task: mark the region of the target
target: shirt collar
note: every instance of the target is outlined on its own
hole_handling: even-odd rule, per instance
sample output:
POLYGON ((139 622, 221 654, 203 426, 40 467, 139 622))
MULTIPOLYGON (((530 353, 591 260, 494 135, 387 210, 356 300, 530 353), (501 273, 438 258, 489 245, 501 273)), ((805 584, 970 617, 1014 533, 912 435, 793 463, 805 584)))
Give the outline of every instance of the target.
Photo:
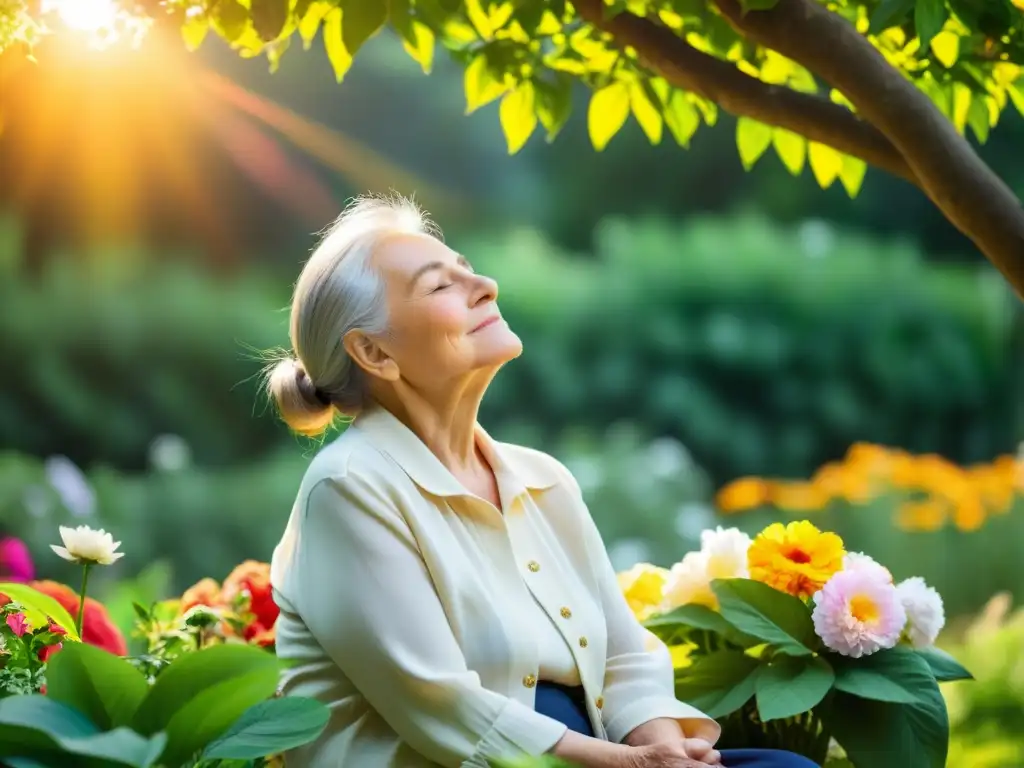
MULTIPOLYGON (((421 489, 434 496, 444 497, 472 495, 430 450, 424 442, 405 424, 383 407, 374 407, 358 415, 349 428, 361 433, 378 449, 390 457, 421 489)), ((547 462, 540 462, 531 452, 493 440, 478 423, 476 429, 480 446, 495 473, 506 503, 525 490, 542 490, 555 486, 560 479, 547 462)))

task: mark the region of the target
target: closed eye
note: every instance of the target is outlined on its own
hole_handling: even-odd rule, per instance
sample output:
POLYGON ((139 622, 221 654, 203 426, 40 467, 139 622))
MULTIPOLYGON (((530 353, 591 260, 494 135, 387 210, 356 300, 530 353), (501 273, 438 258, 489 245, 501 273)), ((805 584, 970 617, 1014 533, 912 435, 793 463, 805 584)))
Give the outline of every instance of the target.
POLYGON ((446 289, 452 286, 452 282, 447 284, 443 284, 438 286, 431 291, 431 293, 435 293, 446 289))

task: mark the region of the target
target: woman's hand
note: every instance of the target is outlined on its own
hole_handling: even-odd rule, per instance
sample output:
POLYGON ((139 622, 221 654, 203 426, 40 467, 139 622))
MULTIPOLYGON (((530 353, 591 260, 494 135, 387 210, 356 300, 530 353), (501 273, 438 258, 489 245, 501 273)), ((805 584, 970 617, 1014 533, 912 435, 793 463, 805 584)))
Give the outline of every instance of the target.
POLYGON ((695 759, 700 760, 714 768, 724 768, 721 763, 721 756, 712 743, 704 739, 698 738, 688 738, 684 740, 684 748, 688 755, 695 759))
MULTIPOLYGON (((718 754, 708 742, 698 739, 691 740, 679 740, 648 745, 640 747, 633 747, 624 768, 719 768, 718 754), (714 757, 716 762, 707 762, 695 755, 691 755, 687 748, 688 742, 699 742, 707 748, 706 757, 714 757)), ((699 750, 703 747, 696 745, 699 750)))

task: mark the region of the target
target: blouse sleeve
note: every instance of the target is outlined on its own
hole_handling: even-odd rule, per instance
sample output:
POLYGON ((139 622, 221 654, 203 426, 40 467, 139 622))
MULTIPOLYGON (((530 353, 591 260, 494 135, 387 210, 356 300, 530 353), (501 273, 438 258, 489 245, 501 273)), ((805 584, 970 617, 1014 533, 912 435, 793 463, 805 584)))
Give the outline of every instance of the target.
POLYGON ((714 744, 722 731, 717 722, 689 704, 678 701, 675 696, 674 671, 670 654, 664 643, 641 625, 628 606, 599 532, 584 502, 578 485, 572 480, 573 489, 582 510, 582 524, 588 559, 592 565, 598 582, 607 628, 607 657, 603 696, 602 718, 610 740, 621 743, 633 729, 653 719, 668 718, 677 720, 687 737, 704 738, 714 744))
POLYGON ((510 698, 484 688, 477 674, 468 668, 411 532, 396 503, 378 485, 353 476, 320 481, 311 491, 289 576, 290 592, 297 597, 299 612, 314 637, 380 716, 412 749, 442 766, 487 767, 490 759, 525 753, 539 755, 551 749, 565 733, 567 727, 510 698))

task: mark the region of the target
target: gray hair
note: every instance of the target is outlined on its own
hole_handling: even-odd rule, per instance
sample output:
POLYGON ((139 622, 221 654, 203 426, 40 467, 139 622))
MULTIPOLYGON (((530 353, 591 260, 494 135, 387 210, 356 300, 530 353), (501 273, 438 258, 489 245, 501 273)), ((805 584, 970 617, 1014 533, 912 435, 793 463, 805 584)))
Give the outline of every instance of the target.
POLYGON ((323 433, 338 415, 355 416, 368 402, 367 376, 351 358, 343 345, 344 336, 354 328, 375 336, 386 332, 388 321, 384 281, 371 264, 372 254, 385 239, 396 234, 437 234, 433 224, 413 200, 394 194, 387 196, 365 196, 354 199, 328 228, 304 267, 295 286, 290 309, 290 338, 293 349, 268 370, 266 385, 284 422, 297 433, 313 436, 323 433))

